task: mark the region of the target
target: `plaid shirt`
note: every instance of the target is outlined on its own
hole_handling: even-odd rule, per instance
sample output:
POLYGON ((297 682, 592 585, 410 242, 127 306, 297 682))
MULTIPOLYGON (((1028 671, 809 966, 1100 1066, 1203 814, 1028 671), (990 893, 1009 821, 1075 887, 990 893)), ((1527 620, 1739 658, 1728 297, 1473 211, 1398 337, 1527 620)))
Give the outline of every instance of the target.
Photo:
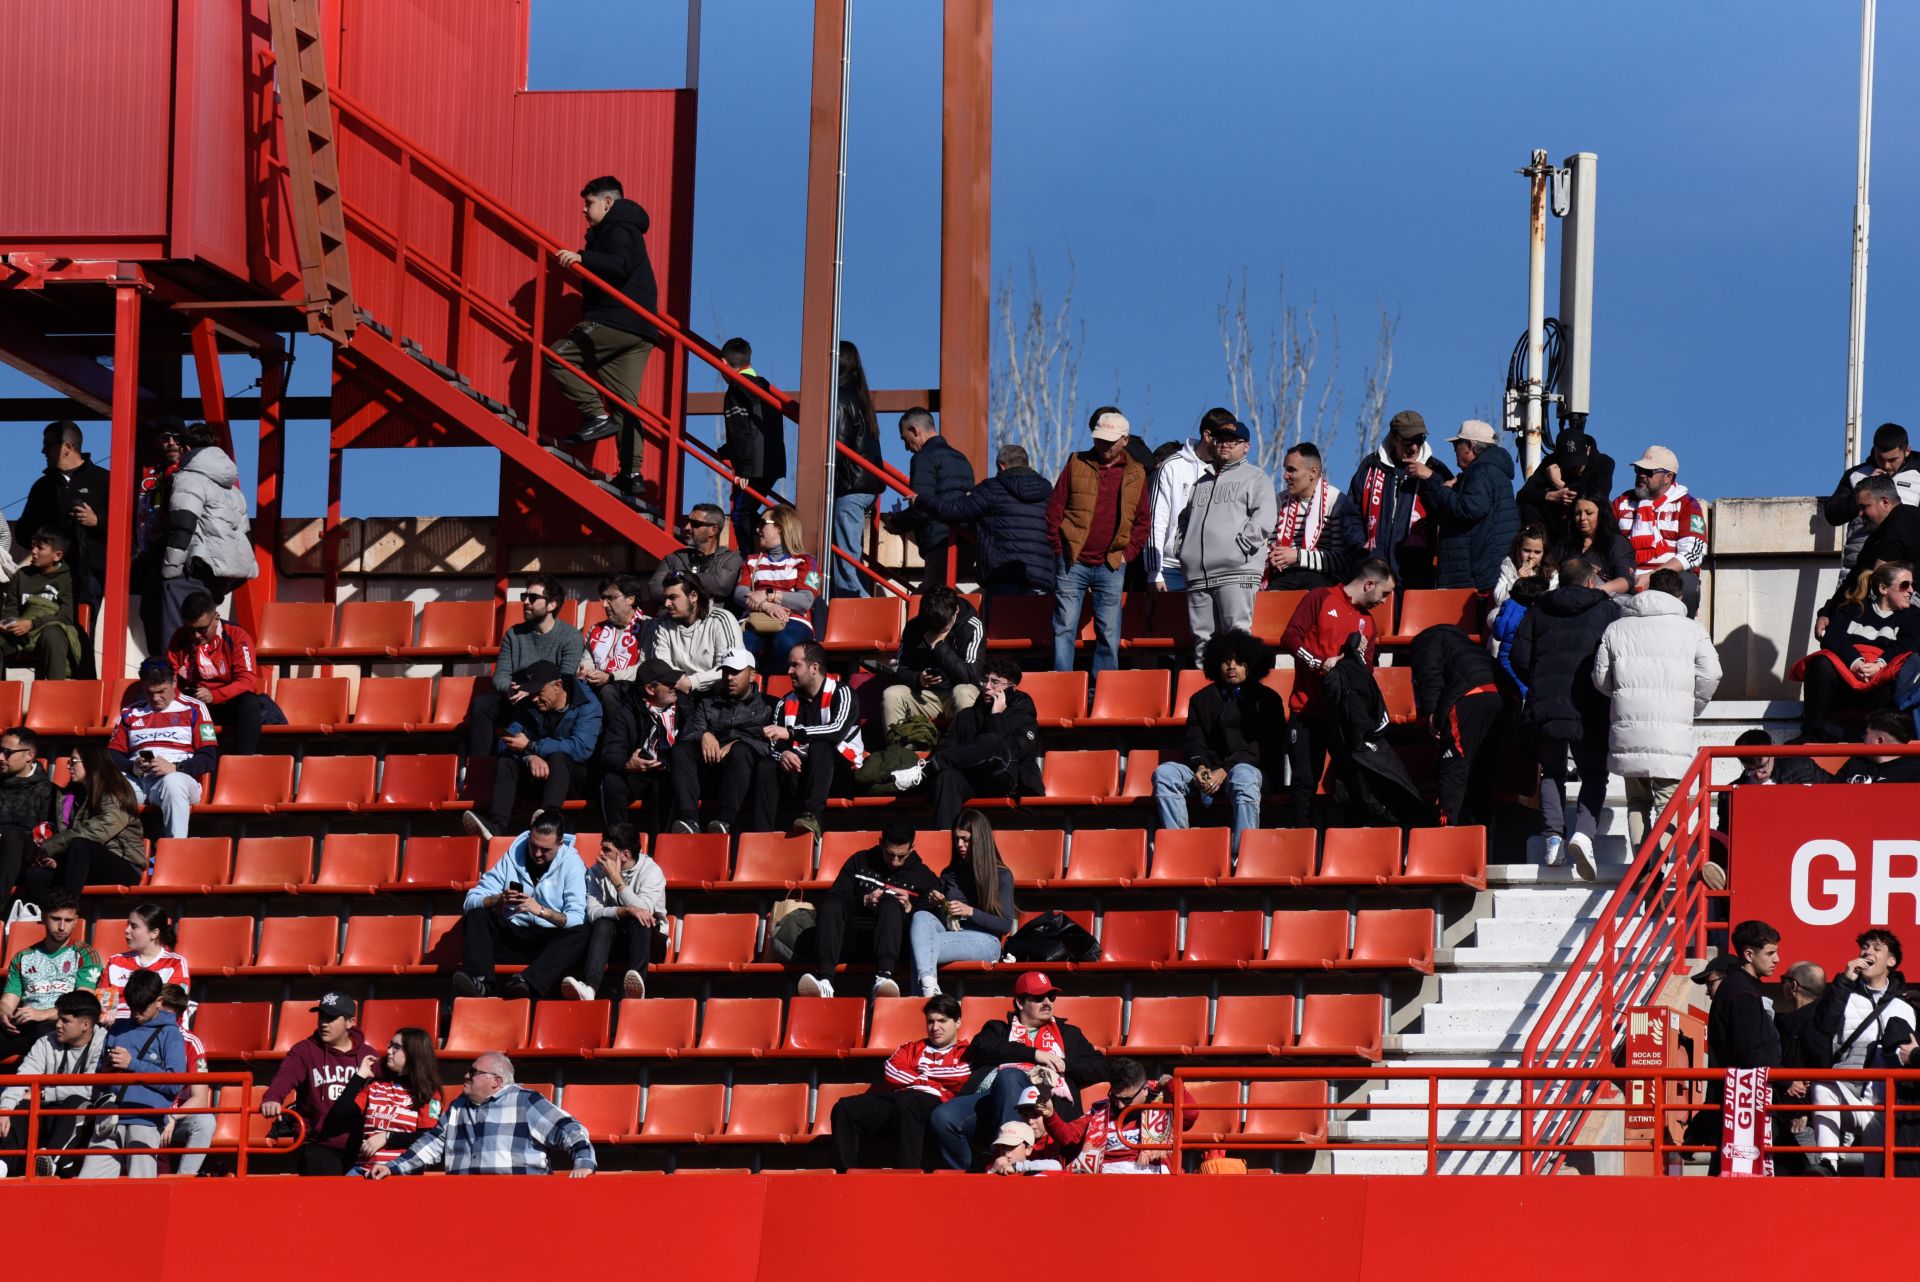
POLYGON ((440 1161, 448 1174, 549 1174, 548 1149, 562 1146, 570 1153, 574 1169, 596 1170, 594 1150, 585 1129, 567 1113, 532 1090, 515 1085, 507 1087, 484 1104, 475 1104, 464 1095, 455 1098, 436 1128, 419 1135, 391 1167, 394 1174, 413 1174, 440 1161))

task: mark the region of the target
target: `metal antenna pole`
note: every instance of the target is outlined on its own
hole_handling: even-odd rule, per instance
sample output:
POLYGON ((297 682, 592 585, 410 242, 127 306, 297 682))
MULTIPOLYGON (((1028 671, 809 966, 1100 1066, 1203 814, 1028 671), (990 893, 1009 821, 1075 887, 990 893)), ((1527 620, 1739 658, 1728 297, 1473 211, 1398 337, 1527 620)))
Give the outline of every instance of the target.
POLYGON ((1861 457, 1868 255, 1873 76, 1877 0, 1861 0, 1861 14, 1857 177, 1853 217, 1845 456, 1842 465, 1849 468, 1861 457))
POLYGON ((1529 167, 1523 171, 1530 179, 1530 236, 1528 288, 1527 381, 1522 448, 1524 475, 1531 476, 1540 464, 1545 413, 1544 358, 1546 224, 1549 183, 1553 172, 1545 150, 1533 150, 1529 167))

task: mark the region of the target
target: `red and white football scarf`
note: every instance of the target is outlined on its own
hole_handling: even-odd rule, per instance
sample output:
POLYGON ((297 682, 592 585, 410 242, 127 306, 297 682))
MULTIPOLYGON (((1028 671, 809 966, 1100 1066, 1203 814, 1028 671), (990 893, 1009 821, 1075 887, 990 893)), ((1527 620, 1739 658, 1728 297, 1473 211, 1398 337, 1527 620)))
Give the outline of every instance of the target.
MULTIPOLYGON (((856 769, 864 763, 865 753, 858 726, 849 716, 850 725, 835 746, 837 751, 856 769)), ((825 675, 819 697, 819 725, 830 725, 834 714, 835 695, 839 684, 835 676, 825 675)), ((793 690, 782 700, 781 723, 791 731, 800 728, 801 710, 799 691, 793 690)))
MULTIPOLYGON (((1389 469, 1371 467, 1368 471, 1362 502, 1367 535, 1367 547, 1379 546, 1379 524, 1389 469)), ((1424 504, 1416 489, 1414 493, 1412 514, 1408 523, 1409 534, 1426 516, 1424 504)))
POLYGON ((1720 1175, 1742 1177, 1773 1176, 1773 1160, 1765 1154, 1764 1147, 1770 1137, 1768 1068, 1728 1068, 1725 1076, 1720 1175))
MULTIPOLYGON (((1029 1028, 1017 1018, 1009 1018, 1008 1042, 1025 1046, 1040 1052, 1050 1052, 1065 1059, 1066 1053, 1064 1041, 1056 1021, 1050 1020, 1038 1029, 1029 1028)), ((1071 1093, 1063 1077, 1057 1081, 1053 1093, 1056 1097, 1071 1098, 1071 1093)), ((1033 1063, 1006 1065, 1030 1072, 1037 1066, 1033 1063)))
POLYGON ((1306 550, 1316 550, 1327 518, 1339 496, 1338 491, 1323 479, 1307 499, 1299 500, 1289 497, 1283 499, 1274 537, 1276 546, 1293 546, 1296 534, 1302 534, 1300 546, 1306 550))
POLYGON ((1142 1158, 1143 1151, 1150 1153, 1172 1144, 1172 1110, 1158 1105, 1144 1109, 1124 1126, 1117 1126, 1109 1101, 1101 1100, 1087 1114, 1087 1125, 1079 1152, 1067 1169, 1075 1173, 1099 1173, 1107 1161, 1151 1164, 1152 1158, 1142 1158))

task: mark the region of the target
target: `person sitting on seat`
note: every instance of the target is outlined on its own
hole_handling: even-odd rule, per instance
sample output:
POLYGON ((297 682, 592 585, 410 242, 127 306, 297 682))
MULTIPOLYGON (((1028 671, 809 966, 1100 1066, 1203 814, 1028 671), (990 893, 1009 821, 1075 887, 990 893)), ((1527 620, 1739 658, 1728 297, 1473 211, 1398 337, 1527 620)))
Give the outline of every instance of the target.
MULTIPOLYGON (((166 983, 161 990, 161 1006, 174 1015, 182 1030, 188 1072, 202 1075, 210 1072, 204 1041, 186 1026, 193 1005, 184 986, 166 983)), ((182 1112, 173 1115, 161 1132, 159 1148, 209 1149, 216 1127, 215 1115, 208 1112, 182 1112)), ((206 1109, 214 1103, 213 1089, 205 1082, 182 1087, 176 1102, 182 1110, 206 1109)), ((191 1176, 199 1174, 208 1155, 205 1151, 178 1154, 170 1159, 174 1175, 191 1176)))
MULTIPOLYGON (((1847 758, 1835 774, 1835 782, 1855 784, 1887 782, 1920 782, 1920 755, 1881 753, 1847 758)), ((1912 742, 1914 735, 1912 721, 1908 714, 1882 710, 1868 716, 1862 739, 1863 744, 1886 748, 1902 747, 1912 742)))
POLYGON ((557 810, 569 799, 583 794, 589 765, 594 761, 602 724, 602 705, 585 682, 564 677, 562 668, 541 659, 515 675, 515 685, 532 693, 513 714, 498 744, 489 812, 483 817, 476 808, 462 815, 465 830, 487 841, 506 827, 515 799, 523 793, 537 797, 541 810, 557 810))
POLYGON ((1896 677, 1920 647, 1920 608, 1914 604, 1915 568, 1905 561, 1886 561, 1861 575, 1857 582, 1827 614, 1828 624, 1820 638, 1821 647, 1794 666, 1792 675, 1804 681, 1801 738, 1805 743, 1837 742, 1841 737, 1829 718, 1836 706, 1874 709, 1886 707, 1893 699, 1896 677))
POLYGON ((826 802, 837 791, 844 794, 852 788, 853 776, 866 758, 854 689, 826 672, 827 653, 817 641, 807 641, 791 648, 788 671, 794 687, 779 703, 776 720, 762 730, 771 752, 781 793, 798 801, 799 811, 791 831, 819 835, 824 829, 826 802))
POLYGON ((26 727, 12 727, 0 735, 0 908, 11 914, 17 886, 22 897, 33 887, 29 872, 42 859, 38 849, 57 819, 58 792, 38 759, 40 747, 38 736, 26 727))
POLYGON ((1224 795, 1231 803, 1231 842, 1236 855, 1243 832, 1259 826, 1261 799, 1267 787, 1266 769, 1270 767, 1277 785, 1284 753, 1286 711, 1283 699, 1262 681, 1274 664, 1272 653, 1246 630, 1236 629, 1217 635, 1205 650, 1203 668, 1211 683, 1194 694, 1188 707, 1185 737, 1185 761, 1165 761, 1152 772, 1161 829, 1187 829, 1189 822, 1188 795, 1197 794, 1203 806, 1224 795))
POLYGON ((262 727, 269 702, 262 694, 254 640, 242 627, 220 619, 211 594, 195 591, 182 602, 182 626, 170 640, 167 657, 174 667, 184 692, 208 705, 220 733, 222 747, 228 754, 251 755, 259 751, 262 727))
POLYGON ((68 758, 69 782, 61 807, 64 822, 41 843, 21 878, 22 897, 43 904, 50 887, 59 886, 77 895, 90 885, 136 886, 148 870, 148 852, 139 817, 139 802, 127 780, 115 769, 102 744, 95 742, 74 747, 68 758))
POLYGON ((716 504, 702 503, 694 506, 681 524, 680 535, 686 546, 669 553, 661 560, 648 581, 646 601, 650 610, 657 612, 666 608, 666 596, 669 579, 677 578, 697 583, 706 599, 719 605, 724 613, 731 611, 732 592, 740 580, 744 559, 738 548, 749 545, 739 541, 736 548, 723 547, 721 533, 726 528, 726 514, 716 504))
POLYGON ((969 602, 950 586, 934 587, 923 597, 918 614, 906 623, 895 663, 895 681, 882 692, 882 723, 886 731, 915 713, 940 724, 978 700, 985 652, 984 622, 969 602))
POLYGON ((672 803, 671 761, 681 722, 678 685, 682 675, 655 657, 645 658, 633 683, 637 698, 619 701, 608 711, 599 747, 600 798, 604 826, 626 822, 633 803, 641 800, 642 823, 649 837, 658 837, 672 803))
POLYGON ((358 1156, 349 1143, 352 1135, 344 1128, 324 1129, 323 1125, 357 1070, 374 1052, 357 1024, 357 1001, 339 992, 328 992, 311 1010, 317 1017, 314 1033, 293 1046, 268 1086, 260 1109, 264 1117, 277 1117, 291 1096, 293 1109, 305 1125, 305 1139, 299 1152, 302 1175, 338 1176, 346 1174, 358 1156))
POLYGON ((583 653, 575 676, 599 694, 605 712, 626 701, 645 655, 645 625, 637 610, 644 584, 631 574, 604 577, 599 586, 599 597, 607 616, 591 625, 583 635, 583 653))
POLYGON ((798 549, 805 546, 800 519, 793 508, 779 504, 761 515, 759 549, 748 556, 732 599, 745 615, 745 646, 758 657, 763 675, 773 676, 783 672, 792 647, 813 638, 811 615, 822 580, 814 558, 798 549))
POLYGON ((514 1083, 514 1066, 504 1053, 490 1052, 477 1057, 465 1078, 465 1092, 454 1099, 443 1115, 440 1125, 417 1136, 399 1158, 364 1168, 366 1178, 377 1180, 393 1175, 414 1175, 438 1162, 448 1175, 543 1175, 551 1172, 550 1153, 565 1151, 571 1161, 570 1178, 590 1176, 596 1169, 596 1154, 585 1128, 569 1114, 536 1092, 514 1083))
POLYGON ((913 913, 909 926, 915 970, 922 996, 938 995, 937 971, 941 965, 961 961, 999 961, 1004 938, 1015 930, 1018 916, 1014 898, 1014 876, 999 855, 991 824, 983 813, 969 808, 958 816, 951 838, 952 857, 939 885, 913 913))
POLYGON ((440 1097, 442 1081, 432 1035, 419 1027, 403 1027, 392 1033, 383 1056, 364 1056, 323 1124, 324 1132, 345 1134, 358 1163, 347 1174, 365 1173, 365 1164, 397 1160, 418 1133, 434 1129, 444 1111, 440 1097))
POLYGON ((1007 658, 992 658, 984 666, 983 698, 956 714, 929 759, 893 773, 895 790, 906 793, 931 779, 933 794, 933 825, 951 828, 968 801, 977 796, 1014 796, 1036 794, 1042 790, 1037 713, 1031 697, 1018 690, 1022 675, 1019 666, 1007 658))
MULTIPOLYGON (((160 1134, 169 1117, 160 1111, 174 1104, 181 1088, 172 1084, 153 1084, 135 1079, 113 1091, 118 1108, 145 1110, 104 1117, 96 1122, 89 1153, 80 1166, 79 1178, 154 1178, 158 1175, 157 1158, 140 1151, 158 1148, 160 1134)), ((185 1044, 175 1015, 161 1006, 162 980, 154 971, 142 971, 130 977, 123 995, 130 1014, 113 1024, 108 1034, 102 1073, 146 1073, 176 1075, 186 1072, 185 1044)))
POLYGON ((43 679, 67 679, 75 673, 82 662, 83 645, 79 630, 73 575, 66 562, 67 544, 64 536, 49 530, 34 534, 28 559, 8 581, 0 584, 0 669, 18 662, 30 663, 36 677, 43 679))
POLYGON ((0 1061, 25 1053, 39 1036, 54 1025, 61 999, 77 990, 91 992, 99 984, 104 966, 101 956, 86 941, 80 927, 79 897, 70 891, 57 888, 49 891, 40 902, 43 939, 14 952, 6 967, 4 988, 0 993, 0 1061))
POLYGON ((672 769, 674 807, 673 832, 695 833, 703 793, 716 801, 707 831, 725 834, 734 831, 743 805, 749 809, 742 831, 772 831, 777 788, 770 748, 763 731, 774 720, 775 706, 757 687, 755 658, 741 645, 717 659, 725 683, 723 692, 698 699, 673 748, 672 769))
MULTIPOLYGON (((1110 1090, 1106 1098, 1094 1103, 1080 1118, 1069 1120, 1060 1116, 1050 1095, 1041 1095, 1037 1102, 1047 1136, 1059 1150, 1067 1171, 1074 1173, 1119 1174, 1168 1174, 1173 1122, 1169 1110, 1149 1108, 1128 1117, 1129 1108, 1168 1102, 1176 1085, 1171 1073, 1152 1080, 1138 1060, 1117 1055, 1109 1060, 1110 1090), (1151 1147, 1157 1141, 1164 1141, 1166 1148, 1151 1147)), ((1183 1086, 1180 1091, 1182 1129, 1190 1129, 1199 1118, 1199 1104, 1183 1086)))
POLYGON ((953 996, 934 995, 923 1006, 927 1036, 901 1044, 884 1063, 881 1078, 864 1094, 840 1099, 831 1110, 831 1127, 836 1171, 844 1173, 858 1165, 863 1144, 892 1139, 891 1168, 921 1171, 928 1118, 936 1107, 952 1099, 972 1074, 965 1058, 968 1043, 959 1037, 961 1005, 953 996))
POLYGON ((122 932, 127 949, 107 959, 101 980, 102 1003, 112 1002, 108 1018, 111 1023, 126 1018, 130 1012, 124 993, 133 975, 142 971, 156 973, 164 984, 187 986, 192 982, 188 960, 178 951, 177 920, 158 904, 142 902, 129 912, 122 932))
POLYGON ((525 970, 507 980, 501 992, 510 999, 555 993, 561 978, 576 967, 587 944, 585 871, 558 809, 536 813, 529 827, 467 893, 464 902, 464 931, 461 966, 451 982, 454 997, 491 996, 496 957, 527 963, 525 970))
MULTIPOLYGON (((724 598, 708 597, 702 580, 688 575, 670 575, 665 582, 662 614, 650 625, 645 652, 681 674, 675 687, 681 695, 696 699, 718 692, 724 685, 720 662, 723 655, 744 648, 740 621, 716 603, 724 598)), ((682 708, 683 718, 691 715, 691 708, 682 708)))
POLYGON ((175 670, 166 658, 148 658, 137 669, 142 694, 124 706, 106 746, 114 764, 125 776, 143 802, 158 807, 165 836, 177 839, 188 837, 191 809, 203 798, 203 781, 214 769, 218 754, 218 731, 210 710, 203 702, 179 692, 175 670))
POLYGON ((896 820, 883 829, 880 845, 855 853, 843 866, 819 904, 812 938, 814 955, 812 971, 801 976, 797 988, 803 997, 833 997, 832 977, 846 957, 849 930, 856 948, 872 953, 876 969, 872 996, 896 997, 901 994, 893 975, 905 940, 907 917, 916 901, 923 902, 939 883, 914 850, 914 829, 896 820))
POLYGON ((533 693, 514 682, 515 675, 541 659, 550 662, 565 674, 579 669, 585 644, 578 630, 558 617, 567 602, 566 591, 557 579, 544 573, 528 576, 521 596, 524 620, 508 628, 502 636, 490 686, 474 689, 466 723, 466 746, 468 758, 488 756, 493 750, 500 731, 533 693))
MULTIPOLYGON (((48 1021, 34 1024, 35 1034, 22 1060, 10 1075, 20 1078, 93 1074, 103 1072, 108 1031, 97 995, 83 988, 63 993, 53 1003, 48 1021)), ((96 1088, 90 1081, 71 1084, 41 1086, 39 1101, 43 1111, 36 1143, 41 1152, 74 1148, 77 1135, 91 1132, 98 1124, 92 1118, 77 1116, 48 1116, 44 1110, 88 1108, 96 1088)), ((20 1151, 26 1147, 28 1120, 4 1115, 22 1107, 32 1086, 13 1085, 0 1092, 0 1150, 20 1151)), ((42 1174, 53 1158, 41 1156, 42 1174)))
POLYGON ((664 953, 667 929, 665 903, 666 877, 658 864, 642 850, 636 829, 629 823, 610 824, 602 835, 600 859, 586 874, 589 932, 585 955, 578 977, 569 976, 560 982, 565 995, 580 1000, 592 1000, 605 979, 617 943, 622 975, 621 991, 625 998, 643 998, 646 992, 644 976, 657 951, 664 953))

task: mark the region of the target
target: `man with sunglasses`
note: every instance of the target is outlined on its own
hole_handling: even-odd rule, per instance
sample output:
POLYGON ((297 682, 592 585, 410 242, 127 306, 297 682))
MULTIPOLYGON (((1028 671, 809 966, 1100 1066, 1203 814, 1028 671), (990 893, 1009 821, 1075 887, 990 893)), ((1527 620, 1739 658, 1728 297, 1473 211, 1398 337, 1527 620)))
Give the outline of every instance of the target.
POLYGON ((503 633, 490 687, 474 690, 466 727, 467 758, 491 756, 501 729, 535 692, 517 685, 513 677, 542 659, 555 665, 563 674, 578 672, 586 648, 579 630, 559 617, 567 602, 566 590, 555 577, 537 573, 526 578, 521 601, 525 617, 503 633))
MULTIPOLYGON (((727 524, 725 513, 715 504, 704 503, 694 506, 682 524, 682 537, 688 546, 668 554, 658 565, 649 580, 646 600, 650 608, 657 611, 664 607, 669 578, 693 579, 699 583, 707 599, 723 609, 730 608, 733 591, 740 581, 743 568, 743 556, 737 549, 721 546, 722 533, 727 524)), ((757 515, 750 524, 757 528, 757 515)))
POLYGON ((220 733, 222 746, 229 754, 250 755, 258 752, 267 700, 259 692, 260 680, 253 637, 237 624, 220 619, 210 593, 193 592, 182 603, 183 624, 170 641, 166 654, 178 675, 182 691, 208 705, 220 733))
POLYGON ((1697 614, 1700 596, 1699 574, 1707 548, 1708 527, 1703 507, 1677 479, 1678 459, 1673 450, 1657 445, 1649 447, 1632 466, 1634 485, 1614 501, 1614 513, 1620 529, 1635 551, 1636 591, 1644 590, 1655 570, 1670 569, 1681 575, 1686 613, 1691 618, 1697 614))
POLYGON ((550 1153, 564 1150, 570 1158, 569 1178, 589 1177, 597 1167, 595 1151, 585 1128, 575 1118, 536 1092, 516 1084, 512 1061, 503 1052, 490 1052, 477 1057, 464 1077, 465 1089, 443 1113, 440 1125, 417 1136, 400 1158, 364 1168, 365 1177, 376 1181, 392 1175, 413 1175, 437 1163, 450 1175, 545 1175, 551 1171, 550 1153))
POLYGON ((984 1150, 1005 1123, 1019 1120, 1020 1102, 1027 1088, 1036 1086, 1051 1098, 1053 1108, 1068 1122, 1081 1117, 1080 1089, 1110 1079, 1109 1062, 1073 1024, 1053 1014, 1059 992, 1046 973, 1034 971, 1022 973, 1015 983, 1014 1007, 1007 1019, 988 1021, 968 1046, 967 1061, 974 1071, 966 1094, 937 1107, 928 1123, 943 1166, 949 1169, 972 1169, 976 1140, 984 1150))

